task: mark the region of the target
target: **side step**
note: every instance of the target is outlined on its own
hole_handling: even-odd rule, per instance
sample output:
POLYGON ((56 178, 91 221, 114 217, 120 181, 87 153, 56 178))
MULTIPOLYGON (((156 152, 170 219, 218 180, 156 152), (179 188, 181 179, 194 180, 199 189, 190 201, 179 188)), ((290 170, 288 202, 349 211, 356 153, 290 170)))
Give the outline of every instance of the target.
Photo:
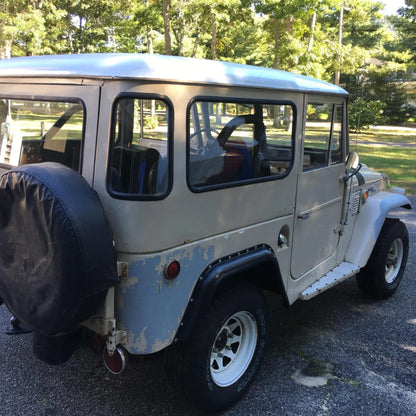
POLYGON ((298 297, 303 300, 308 300, 328 289, 334 286, 344 280, 356 274, 360 269, 360 267, 352 263, 347 262, 343 262, 325 275, 313 284, 304 290, 298 297))

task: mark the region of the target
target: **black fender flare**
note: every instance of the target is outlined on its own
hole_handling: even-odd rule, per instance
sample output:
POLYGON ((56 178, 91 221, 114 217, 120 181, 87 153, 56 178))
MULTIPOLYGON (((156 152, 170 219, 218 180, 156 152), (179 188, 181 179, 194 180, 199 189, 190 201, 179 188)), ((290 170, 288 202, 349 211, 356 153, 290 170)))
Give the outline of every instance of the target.
POLYGON ((259 245, 219 259, 207 267, 199 277, 196 283, 184 314, 177 331, 174 339, 174 343, 185 341, 190 339, 199 320, 212 302, 217 292, 221 287, 229 285, 249 282, 264 289, 268 289, 276 291, 282 295, 285 306, 289 306, 289 303, 277 259, 272 249, 267 245, 259 245), (261 276, 258 278, 248 277, 248 272, 253 270, 267 271, 270 275, 266 277, 261 276))

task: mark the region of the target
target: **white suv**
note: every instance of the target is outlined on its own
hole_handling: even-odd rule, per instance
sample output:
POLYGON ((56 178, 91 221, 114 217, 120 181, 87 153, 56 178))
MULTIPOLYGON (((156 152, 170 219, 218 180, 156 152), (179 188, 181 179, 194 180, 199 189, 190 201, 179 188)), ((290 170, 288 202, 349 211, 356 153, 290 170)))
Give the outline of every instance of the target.
POLYGON ((91 332, 104 340, 104 361, 111 372, 120 373, 126 365, 126 354, 150 354, 167 349, 169 375, 202 410, 219 411, 235 402, 251 383, 264 355, 269 328, 267 308, 262 291, 276 291, 287 306, 299 299, 306 300, 356 274, 359 287, 380 299, 392 295, 403 276, 408 250, 408 233, 402 221, 388 216, 394 208, 411 206, 402 189, 388 188, 387 177, 360 165, 357 154, 348 150, 347 93, 339 87, 309 78, 273 70, 226 63, 162 56, 104 54, 19 58, 0 61, 0 266, 0 297, 14 315, 14 322, 33 329, 35 355, 49 363, 63 363, 91 332))

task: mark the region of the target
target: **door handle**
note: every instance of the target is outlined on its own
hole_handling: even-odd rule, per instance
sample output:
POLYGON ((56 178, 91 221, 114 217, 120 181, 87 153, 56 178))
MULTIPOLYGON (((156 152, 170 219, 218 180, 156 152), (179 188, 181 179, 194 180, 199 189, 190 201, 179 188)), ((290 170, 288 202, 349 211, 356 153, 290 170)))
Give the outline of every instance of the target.
POLYGON ((299 219, 306 220, 310 218, 310 214, 309 212, 305 212, 307 213, 300 214, 296 217, 299 219))

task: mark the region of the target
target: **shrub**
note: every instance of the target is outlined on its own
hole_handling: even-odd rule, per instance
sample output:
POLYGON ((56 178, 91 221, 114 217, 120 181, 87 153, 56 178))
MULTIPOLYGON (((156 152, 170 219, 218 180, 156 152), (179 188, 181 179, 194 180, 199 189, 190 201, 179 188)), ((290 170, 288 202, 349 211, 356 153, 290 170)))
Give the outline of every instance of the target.
POLYGON ((350 103, 349 108, 349 122, 350 130, 357 131, 368 128, 370 126, 374 126, 382 124, 384 120, 383 112, 385 107, 385 104, 379 101, 365 100, 361 98, 358 98, 350 103))

